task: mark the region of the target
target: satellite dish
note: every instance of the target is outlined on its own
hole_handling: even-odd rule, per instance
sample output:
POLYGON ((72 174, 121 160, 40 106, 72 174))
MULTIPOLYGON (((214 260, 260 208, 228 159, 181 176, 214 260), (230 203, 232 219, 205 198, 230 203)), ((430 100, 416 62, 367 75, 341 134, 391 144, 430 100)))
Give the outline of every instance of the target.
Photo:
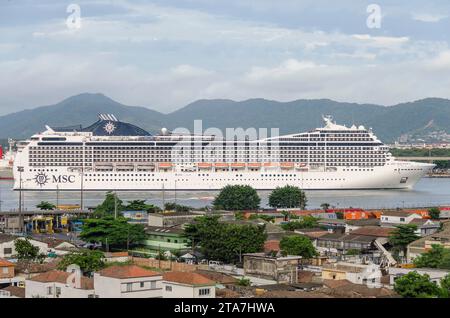
POLYGON ((161 130, 161 134, 164 135, 168 135, 169 131, 167 128, 162 128, 161 130))

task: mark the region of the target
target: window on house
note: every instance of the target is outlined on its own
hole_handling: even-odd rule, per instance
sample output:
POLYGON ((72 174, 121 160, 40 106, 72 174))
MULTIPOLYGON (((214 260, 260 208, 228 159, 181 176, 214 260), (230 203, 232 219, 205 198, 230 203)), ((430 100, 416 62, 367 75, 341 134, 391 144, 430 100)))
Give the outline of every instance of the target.
POLYGON ((199 296, 205 296, 210 294, 210 288, 201 288, 203 289, 199 289, 199 296))
POLYGON ((8 274, 9 270, 8 272, 8 267, 3 267, 2 270, 3 275, 4 274, 8 274))
POLYGON ((57 296, 61 295, 61 288, 60 287, 56 287, 56 294, 57 296))
POLYGON ((53 292, 51 291, 53 291, 52 288, 53 287, 47 287, 47 295, 52 295, 53 292))
POLYGON ((127 292, 131 292, 132 290, 132 283, 127 283, 126 286, 126 290, 127 292))
POLYGON ((90 294, 89 293, 88 298, 99 298, 99 295, 94 294, 90 294))
POLYGON ((152 281, 151 284, 151 289, 156 289, 156 281, 152 281))
POLYGON ((165 286, 165 290, 168 292, 172 292, 172 286, 165 286))
POLYGON ((4 254, 12 254, 12 248, 4 248, 4 254))
POLYGON ((400 221, 403 222, 405 221, 405 218, 400 218, 400 221))
POLYGON ((144 282, 140 282, 140 288, 144 288, 144 282))

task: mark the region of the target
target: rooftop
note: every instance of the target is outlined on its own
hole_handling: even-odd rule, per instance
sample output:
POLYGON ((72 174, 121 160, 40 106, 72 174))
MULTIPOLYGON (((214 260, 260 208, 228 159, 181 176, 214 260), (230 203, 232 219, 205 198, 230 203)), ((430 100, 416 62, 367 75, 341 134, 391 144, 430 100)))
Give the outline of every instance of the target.
POLYGON ((389 211, 385 211, 381 214, 384 216, 388 216, 403 217, 407 217, 413 214, 415 214, 410 212, 399 210, 387 210, 389 211))
POLYGON ((161 273, 155 272, 156 271, 151 271, 135 265, 114 265, 116 266, 111 266, 101 270, 98 273, 102 276, 113 278, 122 279, 133 278, 148 277, 157 276, 161 276, 161 273))
POLYGON ((18 238, 20 236, 16 236, 8 234, 0 233, 0 243, 3 243, 12 241, 18 238))
POLYGON ((163 280, 165 281, 178 283, 190 285, 195 286, 209 286, 217 284, 212 280, 206 277, 201 274, 194 272, 168 272, 163 274, 163 280))
POLYGON ((12 297, 13 296, 20 298, 25 298, 25 288, 17 287, 19 286, 14 286, 10 285, 1 290, 8 291, 12 297))
POLYGON ((15 264, 6 260, 2 258, 0 258, 0 267, 8 267, 15 266, 15 264))
MULTIPOLYGON (((69 277, 72 273, 57 270, 54 270, 46 272, 37 275, 29 279, 28 280, 36 282, 48 283, 52 282, 66 284, 69 277)), ((90 290, 90 289, 94 289, 94 282, 92 278, 88 278, 83 276, 82 278, 81 276, 81 289, 90 290)))
POLYGON ((393 230, 395 229, 391 228, 387 228, 378 226, 365 226, 360 228, 359 228, 352 231, 350 233, 354 235, 360 235, 378 237, 389 237, 393 230))
POLYGON ((154 234, 158 233, 165 234, 183 234, 184 232, 183 228, 179 225, 175 225, 177 226, 166 227, 150 226, 145 227, 145 232, 148 234, 154 234))
POLYGON ((228 274, 218 272, 209 270, 197 270, 193 273, 197 273, 217 283, 218 284, 234 284, 238 282, 238 280, 234 277, 228 274))

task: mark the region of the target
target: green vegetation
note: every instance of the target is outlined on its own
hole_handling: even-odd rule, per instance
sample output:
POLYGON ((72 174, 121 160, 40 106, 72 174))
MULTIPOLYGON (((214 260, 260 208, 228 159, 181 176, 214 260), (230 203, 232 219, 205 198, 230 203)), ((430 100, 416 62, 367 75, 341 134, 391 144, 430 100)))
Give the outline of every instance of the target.
POLYGON ((344 219, 344 213, 340 211, 339 211, 335 212, 335 213, 337 217, 337 219, 344 219))
POLYGON ((57 206, 49 202, 45 201, 41 201, 36 207, 40 209, 41 210, 54 210, 56 207, 57 206))
POLYGON ((116 206, 117 204, 117 215, 119 216, 121 215, 123 210, 125 210, 125 206, 123 205, 123 201, 119 199, 115 193, 109 191, 106 194, 105 200, 99 205, 96 208, 93 213, 94 217, 101 218, 101 217, 110 216, 115 216, 116 206))
POLYGON ((281 252, 283 256, 289 255, 296 255, 301 256, 308 259, 318 255, 318 254, 313 245, 310 239, 304 236, 296 235, 282 237, 280 243, 281 252))
POLYGON ((235 220, 243 220, 245 219, 244 214, 243 212, 239 211, 234 213, 235 220))
POLYGON ((73 252, 63 256, 62 260, 59 262, 58 267, 59 270, 66 270, 69 265, 75 264, 79 266, 81 270, 85 273, 91 273, 95 271, 99 270, 105 267, 104 256, 103 252, 96 250, 90 250, 84 249, 79 251, 73 252))
POLYGON ((251 214, 249 218, 250 220, 261 219, 265 221, 270 223, 274 223, 275 221, 275 217, 273 216, 261 214, 255 213, 256 214, 251 214))
POLYGON ((361 251, 357 249, 350 249, 348 250, 347 250, 345 254, 349 256, 358 255, 362 254, 361 253, 361 251))
POLYGON ((124 210, 135 211, 146 211, 150 213, 155 213, 160 211, 162 210, 158 207, 151 204, 145 204, 146 200, 131 200, 133 201, 128 201, 128 206, 127 204, 124 208, 124 210))
POLYGON ((15 249, 16 251, 16 255, 18 260, 26 263, 37 262, 42 263, 44 260, 46 256, 45 254, 41 254, 38 246, 34 246, 29 240, 28 238, 24 239, 16 239, 14 242, 15 249))
POLYGON ((399 253, 403 251, 403 255, 407 255, 406 254, 407 245, 416 240, 420 238, 415 232, 417 230, 417 226, 412 224, 405 225, 398 225, 394 231, 393 231, 389 237, 389 242, 393 247, 393 254, 394 258, 399 259, 399 253))
POLYGON ((287 231, 293 231, 297 229, 314 228, 315 228, 319 227, 318 223, 318 219, 312 216, 307 215, 302 217, 299 221, 292 221, 281 225, 282 229, 286 230, 287 231))
POLYGON ((233 210, 254 210, 258 209, 261 200, 257 193, 255 189, 247 185, 228 185, 222 189, 213 202, 213 204, 216 209, 233 210))
POLYGON ((450 156, 450 149, 437 148, 431 149, 420 148, 404 149, 400 149, 394 148, 389 150, 391 152, 393 156, 400 157, 429 157, 431 154, 431 157, 448 156, 450 156))
POLYGON ((398 294, 404 297, 409 298, 426 298, 437 297, 441 295, 442 293, 439 287, 434 283, 430 281, 430 277, 426 274, 422 275, 416 272, 417 271, 413 271, 401 277, 400 277, 395 280, 394 289, 398 294))
POLYGON ((117 248, 124 248, 138 244, 146 238, 144 226, 139 224, 131 224, 127 223, 127 219, 122 217, 114 218, 109 216, 99 219, 86 219, 83 224, 81 233, 80 234, 80 238, 88 242, 95 242, 102 243, 104 247, 107 243, 110 247, 117 248))
POLYGON ((246 287, 251 286, 251 282, 250 279, 243 277, 242 277, 238 280, 237 284, 238 286, 242 286, 246 287))
POLYGON ((330 206, 330 204, 328 203, 323 203, 319 206, 326 212, 327 212, 330 206))
POLYGON ((272 192, 269 197, 269 206, 276 208, 296 208, 305 209, 307 203, 307 199, 305 193, 298 187, 288 185, 283 187, 278 187, 274 190, 272 192))
POLYGON ((181 205, 171 202, 166 202, 164 206, 164 210, 167 211, 185 212, 188 212, 192 210, 192 207, 181 205))
POLYGON ((431 219, 439 219, 440 217, 440 209, 436 207, 435 207, 428 209, 428 213, 431 219))
POLYGON ((186 236, 190 239, 194 246, 200 249, 207 259, 228 262, 242 261, 242 254, 258 252, 262 251, 267 235, 265 232, 265 226, 249 225, 238 225, 219 222, 219 217, 215 216, 202 216, 195 219, 194 223, 187 225, 184 232, 186 236))
POLYGON ((433 244, 432 249, 414 259, 414 263, 416 267, 421 268, 425 268, 423 267, 429 268, 450 269, 450 249, 447 249, 442 246, 437 244, 433 244))
POLYGON ((441 290, 441 297, 444 298, 450 298, 450 274, 449 274, 442 278, 440 282, 441 290))

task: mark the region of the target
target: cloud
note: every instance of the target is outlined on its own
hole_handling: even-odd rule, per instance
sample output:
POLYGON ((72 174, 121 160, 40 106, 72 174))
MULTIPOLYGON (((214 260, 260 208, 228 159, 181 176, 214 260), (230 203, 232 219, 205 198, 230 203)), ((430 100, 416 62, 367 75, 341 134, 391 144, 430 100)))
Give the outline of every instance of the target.
POLYGON ((417 21, 429 23, 435 23, 439 22, 444 19, 448 18, 448 16, 446 15, 438 14, 418 13, 413 13, 412 15, 412 19, 417 21))

